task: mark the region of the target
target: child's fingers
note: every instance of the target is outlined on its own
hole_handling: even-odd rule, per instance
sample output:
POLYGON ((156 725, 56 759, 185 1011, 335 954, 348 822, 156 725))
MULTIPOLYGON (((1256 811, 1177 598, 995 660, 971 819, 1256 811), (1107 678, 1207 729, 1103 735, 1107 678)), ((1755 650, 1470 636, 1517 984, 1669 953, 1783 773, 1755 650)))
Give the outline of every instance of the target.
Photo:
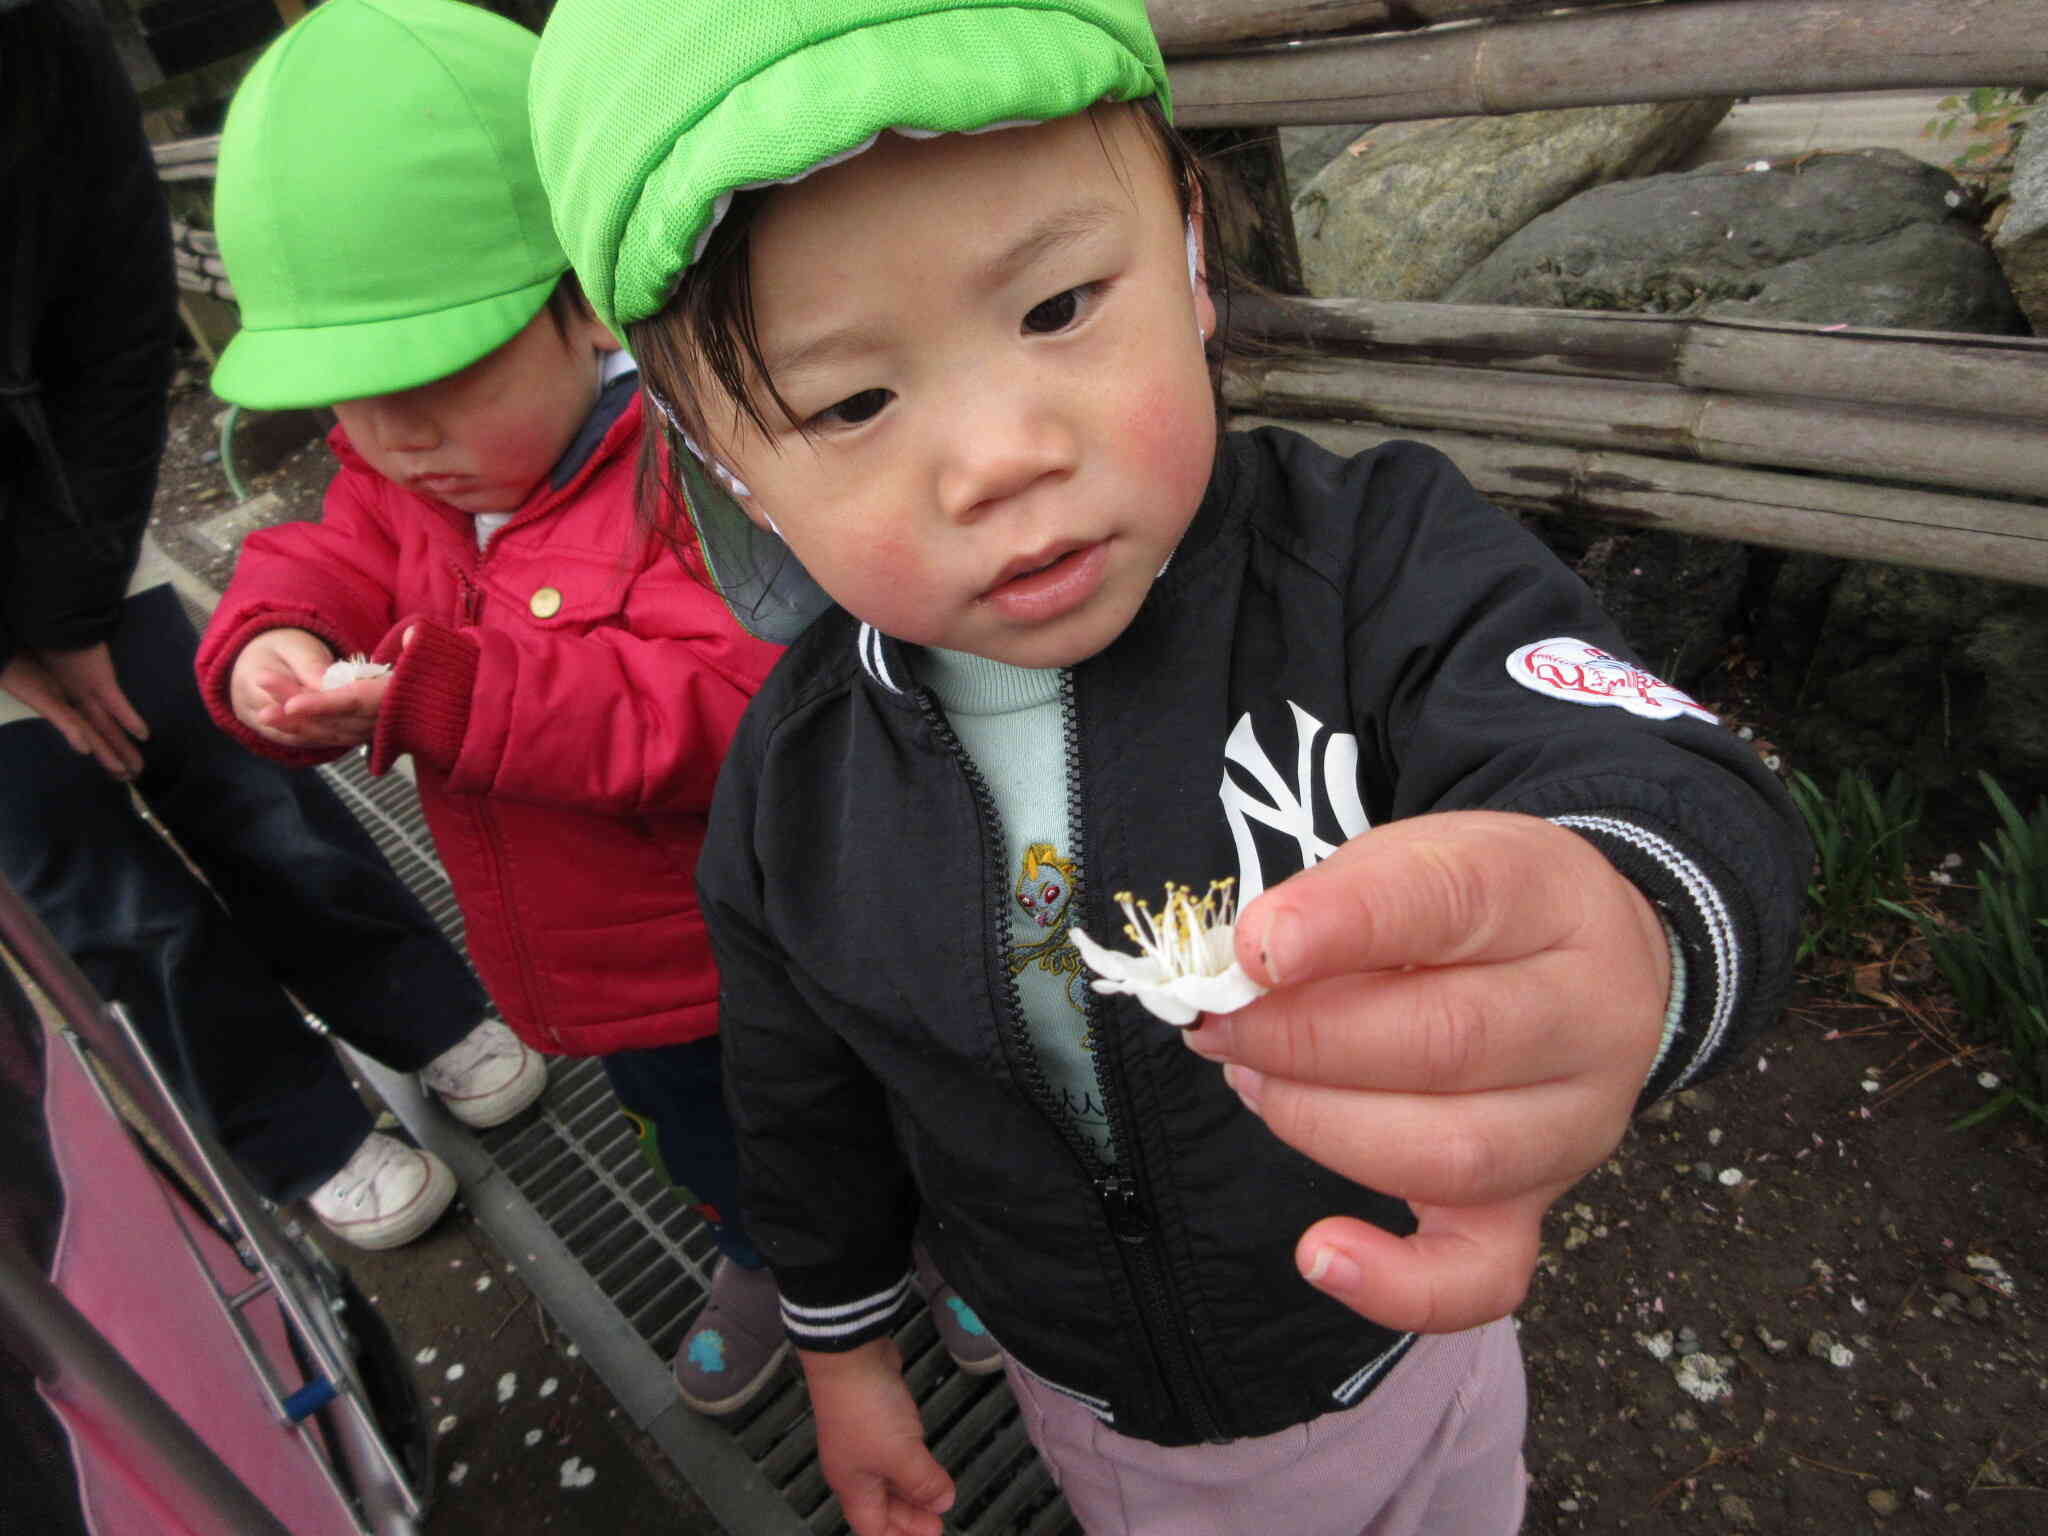
POLYGON ((849 1524, 859 1536, 941 1536, 943 1513, 952 1506, 954 1491, 951 1477, 920 1443, 915 1457, 902 1457, 888 1469, 851 1478, 852 1486, 842 1492, 842 1506, 849 1524))
MULTIPOLYGON (((1303 1083, 1370 1086, 1383 1092, 1466 1093, 1509 1088, 1594 1067, 1614 1049, 1606 1030, 1590 1027, 1589 1008, 1562 1005, 1583 978, 1585 958, 1567 950, 1551 950, 1502 964, 1359 973, 1280 989, 1231 1014, 1209 1016, 1182 1037, 1192 1050, 1212 1060, 1234 1062, 1272 1076, 1303 1083)), ((1641 997, 1623 995, 1627 987, 1607 977, 1604 1003, 1635 1012, 1662 1002, 1652 988, 1637 987, 1641 997)))
POLYGON ((305 692, 294 695, 285 705, 287 712, 296 719, 332 719, 351 718, 365 722, 374 721, 390 681, 388 675, 358 680, 340 687, 305 692))
POLYGON ((1405 1239, 1353 1218, 1331 1217, 1310 1227, 1297 1244, 1296 1261, 1304 1279, 1357 1313, 1392 1329, 1425 1333, 1450 1333, 1481 1325, 1514 1312, 1524 1298, 1539 1252, 1542 1214, 1566 1186, 1553 1185, 1508 1202, 1470 1209, 1421 1208, 1418 1230, 1405 1239))
POLYGON ((1242 914, 1236 930, 1236 953, 1253 978, 1275 987, 1353 971, 1511 959, 1555 945, 1584 927, 1581 897, 1593 867, 1610 879, 1612 869, 1583 838, 1534 817, 1475 811, 1420 816, 1388 824, 1354 839, 1329 858, 1263 893, 1242 914))
POLYGON ((1448 1095, 1388 1093, 1300 1084, 1264 1076, 1234 1065, 1225 1069, 1226 1080, 1277 1137, 1314 1161, 1358 1183, 1414 1203, 1469 1206, 1514 1197, 1539 1184, 1568 1183, 1599 1163, 1622 1135, 1630 1105, 1626 1097, 1577 1079, 1553 1080, 1506 1092, 1448 1095))

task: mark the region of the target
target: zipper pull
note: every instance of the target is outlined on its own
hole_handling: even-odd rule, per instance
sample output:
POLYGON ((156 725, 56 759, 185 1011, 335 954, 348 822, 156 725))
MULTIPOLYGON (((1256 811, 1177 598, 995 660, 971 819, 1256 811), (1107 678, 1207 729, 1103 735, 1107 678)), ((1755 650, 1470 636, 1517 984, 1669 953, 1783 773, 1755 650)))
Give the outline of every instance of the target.
POLYGON ((1122 1243, 1135 1246, 1145 1243, 1152 1236, 1149 1218, 1138 1198, 1135 1186, 1128 1180, 1111 1173, 1097 1179, 1095 1186, 1114 1236, 1122 1243))

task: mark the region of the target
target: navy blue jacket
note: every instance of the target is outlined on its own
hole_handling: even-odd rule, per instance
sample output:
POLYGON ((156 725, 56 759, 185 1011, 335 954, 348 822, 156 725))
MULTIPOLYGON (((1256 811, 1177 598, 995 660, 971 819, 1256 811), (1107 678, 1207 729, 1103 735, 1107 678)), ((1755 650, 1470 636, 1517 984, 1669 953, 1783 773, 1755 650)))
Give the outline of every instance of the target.
MULTIPOLYGON (((912 1232, 1017 1361, 1127 1433, 1167 1445, 1262 1435, 1353 1404, 1389 1371, 1407 1342, 1311 1290, 1296 1274, 1292 1246, 1311 1221, 1340 1211, 1412 1231, 1407 1207, 1325 1170, 1280 1143, 1205 1063, 1129 998, 1092 998, 1098 1062, 1122 1161, 1104 1166, 1060 1113, 1037 1065, 1002 956, 1010 878, 988 791, 896 643, 833 611, 795 644, 751 706, 725 765, 698 878, 720 969, 729 1097, 740 1136, 746 1226, 776 1269, 791 1335, 808 1350, 848 1349, 901 1321, 912 1232)), ((1395 443, 1343 461, 1294 434, 1271 429, 1223 438, 1209 490, 1188 535, 1124 635, 1067 674, 1064 690, 1078 925, 1099 936, 1122 931, 1111 894, 1235 876, 1247 896, 1317 860, 1367 825, 1436 810, 1485 807, 1556 818, 1594 842, 1664 912, 1687 960, 1682 1028, 1648 1092, 1689 1083, 1773 1019, 1788 984, 1808 853, 1797 812, 1748 747, 1639 671, 1582 584, 1430 449, 1395 443)))

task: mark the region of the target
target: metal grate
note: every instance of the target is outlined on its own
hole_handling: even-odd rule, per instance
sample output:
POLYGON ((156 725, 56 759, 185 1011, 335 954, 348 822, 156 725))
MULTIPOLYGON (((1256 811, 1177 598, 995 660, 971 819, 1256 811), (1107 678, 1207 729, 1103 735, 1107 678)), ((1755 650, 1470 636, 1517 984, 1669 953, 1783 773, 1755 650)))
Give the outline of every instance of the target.
MULTIPOLYGON (((526 1279, 643 1428, 652 1431, 686 1479, 736 1536, 779 1530, 838 1536, 848 1530, 819 1468, 807 1398, 794 1373, 742 1415, 713 1427, 682 1409, 669 1383, 668 1363, 704 1301, 716 1250, 708 1231, 673 1188, 646 1163, 595 1059, 556 1060, 538 1114, 467 1139, 517 1193, 517 1200, 471 1201, 476 1217, 509 1254, 528 1252, 533 1219, 558 1241, 569 1262, 522 1265, 526 1279), (629 1330, 628 1344, 578 1333, 579 1318, 588 1332, 629 1330)), ((1031 1446, 1003 1377, 968 1378, 953 1367, 928 1317, 921 1311, 896 1334, 932 1452, 956 1481, 957 1498, 947 1528, 964 1536, 1079 1536, 1079 1529, 1031 1446)), ((411 780, 398 773, 372 779, 359 752, 320 770, 459 948, 465 943, 461 915, 424 824, 411 780)), ((467 1135, 440 1116, 435 1135, 467 1135)))

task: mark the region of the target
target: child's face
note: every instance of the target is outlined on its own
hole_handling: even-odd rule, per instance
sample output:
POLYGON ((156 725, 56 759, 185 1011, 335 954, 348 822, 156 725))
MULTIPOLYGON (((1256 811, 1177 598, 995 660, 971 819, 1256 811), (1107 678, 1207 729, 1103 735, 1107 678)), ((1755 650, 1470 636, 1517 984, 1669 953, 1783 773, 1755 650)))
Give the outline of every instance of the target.
POLYGON ((1034 667, 1068 665, 1104 649, 1128 624, 1195 513, 1210 473, 1217 424, 1201 337, 1215 322, 1208 294, 1191 290, 1185 223, 1164 157, 1130 109, 1110 109, 1045 125, 919 140, 886 133, 872 149, 770 196, 750 230, 752 300, 770 377, 810 436, 768 413, 774 432, 754 430, 703 377, 692 378, 722 457, 752 492, 742 506, 782 535, 820 585, 851 613, 896 637, 1034 667))
POLYGON ((435 381, 405 391, 341 402, 333 407, 357 451, 383 476, 418 494, 469 514, 511 511, 522 504, 558 460, 592 407, 598 387, 600 353, 618 346, 601 324, 579 307, 574 319, 558 324, 556 307, 549 303, 515 336, 471 365, 435 381))

